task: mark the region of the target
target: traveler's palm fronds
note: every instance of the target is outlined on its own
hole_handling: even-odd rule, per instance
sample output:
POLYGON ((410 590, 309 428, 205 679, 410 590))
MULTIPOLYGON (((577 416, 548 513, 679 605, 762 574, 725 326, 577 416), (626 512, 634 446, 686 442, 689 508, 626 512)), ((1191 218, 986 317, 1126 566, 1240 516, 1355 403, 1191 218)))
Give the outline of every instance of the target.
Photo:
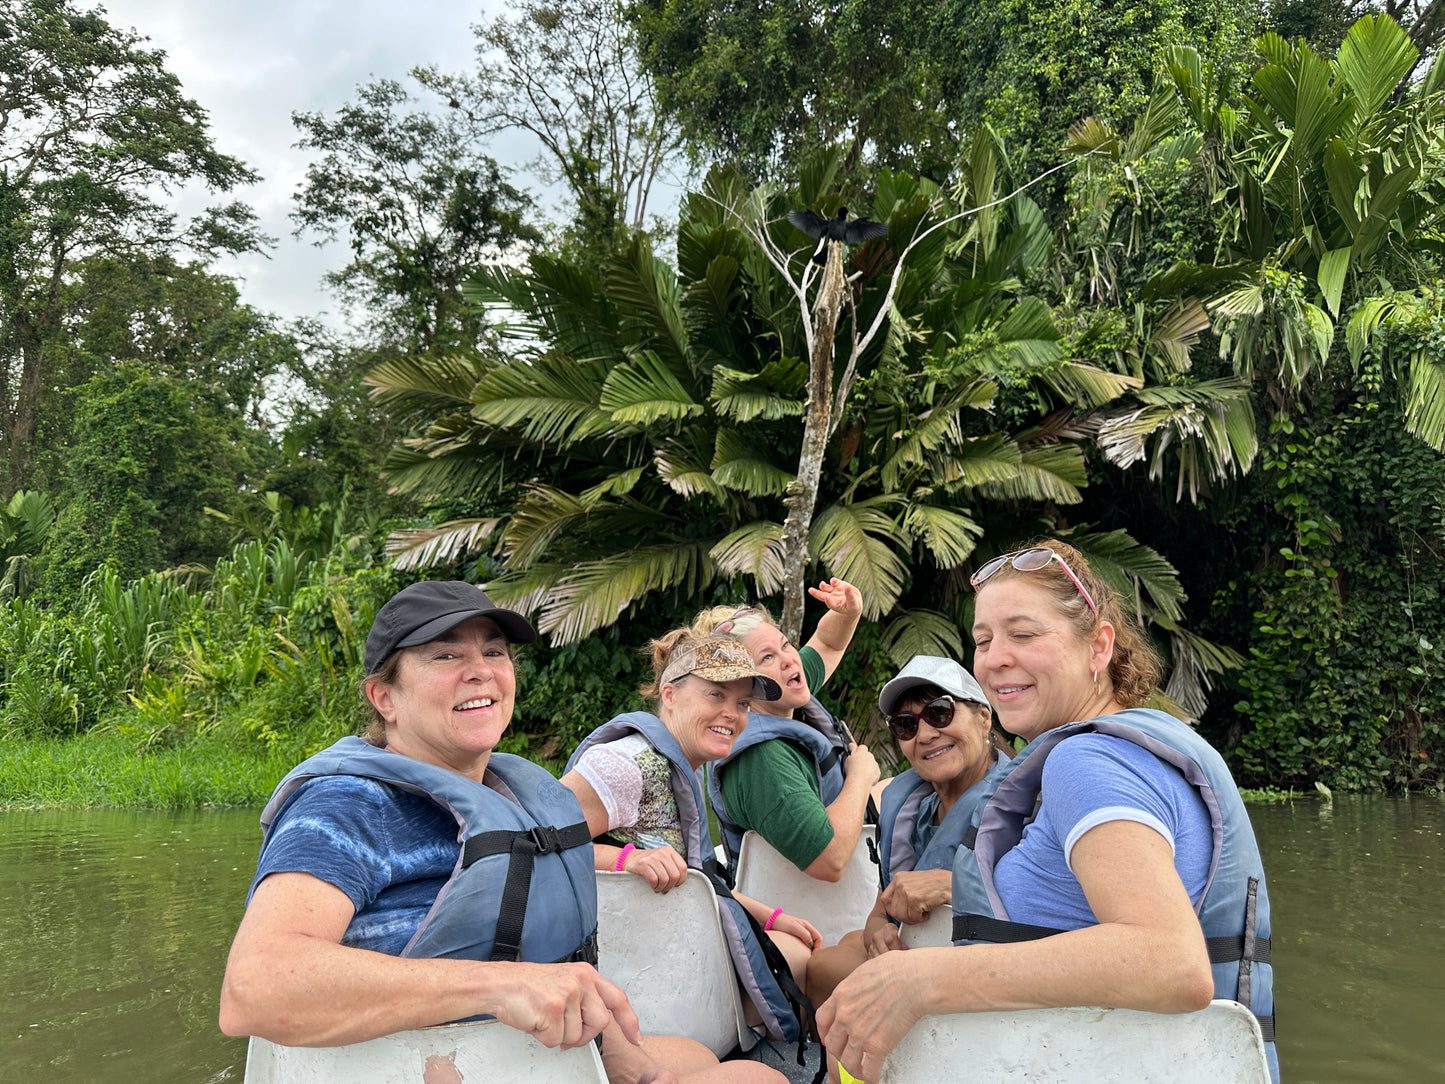
MULTIPOLYGON (((826 160, 792 192, 747 185, 735 171, 716 170, 682 203, 674 271, 638 237, 595 275, 540 253, 520 267, 485 269, 466 287, 509 353, 475 364, 472 386, 453 361, 424 359, 371 374, 379 396, 437 413, 391 460, 393 483, 423 492, 473 493, 475 515, 394 540, 412 546, 403 560, 459 555, 473 542, 489 546, 503 569, 487 586, 494 598, 530 614, 555 644, 583 638, 659 592, 694 600, 724 581, 742 598, 774 596, 784 584, 784 527, 798 484, 813 332, 797 294, 811 255, 783 216, 790 206, 839 207, 826 160)), ((1038 208, 1025 198, 1006 200, 986 217, 948 217, 995 199, 986 149, 977 151, 968 200, 954 206, 928 183, 886 172, 867 211, 889 234, 850 248, 833 384, 834 412, 806 547, 815 575, 839 575, 859 586, 868 618, 883 622, 882 645, 899 663, 916 651, 962 653, 968 608, 967 571, 982 540, 1078 503, 1087 479, 1085 454, 1114 410, 1184 408, 1147 392, 1197 333, 1197 319, 1159 319, 1152 354, 1118 358, 1113 366, 1072 357, 1050 306, 1026 288, 1056 251, 1038 208)), ((1141 606, 1177 626, 1167 587, 1173 575, 1103 535, 1123 579, 1144 584, 1141 606)), ((1166 425, 1152 416, 1139 445, 1166 425)), ((1189 403, 1206 410, 1207 388, 1189 403)))

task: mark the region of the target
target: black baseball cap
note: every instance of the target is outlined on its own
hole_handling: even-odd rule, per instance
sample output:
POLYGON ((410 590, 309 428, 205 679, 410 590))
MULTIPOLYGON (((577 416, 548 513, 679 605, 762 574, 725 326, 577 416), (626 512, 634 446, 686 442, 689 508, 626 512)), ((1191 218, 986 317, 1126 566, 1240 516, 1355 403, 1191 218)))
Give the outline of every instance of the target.
POLYGON ((511 643, 533 643, 537 638, 536 631, 526 619, 516 612, 496 606, 478 586, 462 581, 425 581, 408 586, 389 599, 377 613, 365 643, 365 666, 367 673, 374 673, 387 658, 401 648, 428 643, 466 621, 479 616, 492 619, 511 643))

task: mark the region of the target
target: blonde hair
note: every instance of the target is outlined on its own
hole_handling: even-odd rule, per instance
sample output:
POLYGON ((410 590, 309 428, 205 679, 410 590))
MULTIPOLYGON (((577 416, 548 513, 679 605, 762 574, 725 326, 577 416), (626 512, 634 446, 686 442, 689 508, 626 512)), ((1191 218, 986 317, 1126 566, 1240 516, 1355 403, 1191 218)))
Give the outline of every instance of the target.
POLYGON ((764 625, 776 626, 776 622, 767 609, 759 604, 738 606, 726 605, 716 606, 700 611, 689 630, 697 637, 714 634, 718 627, 728 622, 732 622, 725 634, 739 638, 764 625))
MULTIPOLYGON (((703 638, 704 634, 698 634, 694 628, 683 627, 674 629, 650 641, 644 652, 649 655, 654 675, 639 688, 639 694, 650 701, 660 698, 662 683, 661 679, 671 658, 682 648, 703 638)), ((671 684, 679 684, 687 678, 685 676, 671 684)))
POLYGON ((1124 608, 1113 591, 1091 571, 1087 559, 1074 547, 1054 539, 1045 538, 1030 543, 1026 548, 1046 548, 1057 554, 1085 587, 1099 609, 1095 614, 1066 572, 1054 560, 1036 571, 1022 572, 1006 562, 980 586, 980 590, 992 582, 1021 578, 1044 587, 1079 639, 1086 641, 1092 638, 1101 622, 1109 622, 1115 633, 1113 652, 1108 669, 1116 701, 1126 708, 1143 706, 1158 687, 1163 675, 1162 660, 1132 611, 1124 608))

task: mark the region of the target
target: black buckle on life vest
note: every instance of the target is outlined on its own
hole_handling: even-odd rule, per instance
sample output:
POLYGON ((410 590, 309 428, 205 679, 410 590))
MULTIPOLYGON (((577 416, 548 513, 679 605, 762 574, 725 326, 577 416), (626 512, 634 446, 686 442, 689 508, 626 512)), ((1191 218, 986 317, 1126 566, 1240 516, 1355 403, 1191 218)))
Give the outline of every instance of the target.
POLYGON ((556 827, 549 825, 539 825, 531 828, 529 834, 538 855, 561 851, 563 846, 560 834, 556 827))

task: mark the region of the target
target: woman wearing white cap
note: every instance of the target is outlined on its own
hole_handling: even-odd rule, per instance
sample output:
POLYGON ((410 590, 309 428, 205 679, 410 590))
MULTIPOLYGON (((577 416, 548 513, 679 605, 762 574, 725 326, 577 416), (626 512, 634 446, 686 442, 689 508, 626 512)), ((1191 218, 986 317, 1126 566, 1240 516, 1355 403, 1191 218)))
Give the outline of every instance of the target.
POLYGON ((815 953, 808 970, 808 994, 815 1005, 821 1005, 840 981, 867 959, 905 947, 899 936, 899 925, 925 922, 933 911, 950 908, 953 856, 994 767, 1006 761, 991 738, 991 711, 982 689, 960 663, 944 657, 919 655, 912 658, 880 692, 878 703, 911 768, 894 779, 883 792, 879 828, 881 890, 863 929, 846 934, 838 944, 815 953))
POLYGON ((738 1084, 782 1079, 764 1066, 743 1062, 721 1066, 706 1048, 684 1039, 656 1038, 642 1050, 636 1017, 622 991, 595 971, 596 900, 591 841, 575 798, 541 767, 494 750, 510 722, 517 690, 510 645, 536 639, 523 616, 496 606, 474 584, 435 581, 409 585, 381 607, 366 642, 364 693, 374 715, 365 738, 346 737, 289 772, 261 816, 265 835, 247 908, 227 963, 220 1004, 221 1030, 295 1046, 340 1046, 420 1027, 488 1014, 549 1046, 576 1047, 603 1035, 602 1059, 613 1084, 703 1079, 738 1084))
POLYGON ((820 932, 805 919, 728 891, 716 876, 699 771, 703 764, 727 756, 746 725, 753 700, 776 701, 781 692, 778 682, 756 670, 747 648, 732 636, 701 636, 683 627, 651 642, 655 679, 640 691, 657 702, 657 714, 636 711, 616 717, 590 734, 573 753, 561 782, 576 793, 594 838, 597 869, 631 872, 644 878, 655 891, 665 892, 685 881, 690 867, 708 874, 719 892, 719 914, 739 979, 760 1023, 774 1037, 795 1041, 802 1031, 797 1011, 810 955, 823 942, 820 932))

